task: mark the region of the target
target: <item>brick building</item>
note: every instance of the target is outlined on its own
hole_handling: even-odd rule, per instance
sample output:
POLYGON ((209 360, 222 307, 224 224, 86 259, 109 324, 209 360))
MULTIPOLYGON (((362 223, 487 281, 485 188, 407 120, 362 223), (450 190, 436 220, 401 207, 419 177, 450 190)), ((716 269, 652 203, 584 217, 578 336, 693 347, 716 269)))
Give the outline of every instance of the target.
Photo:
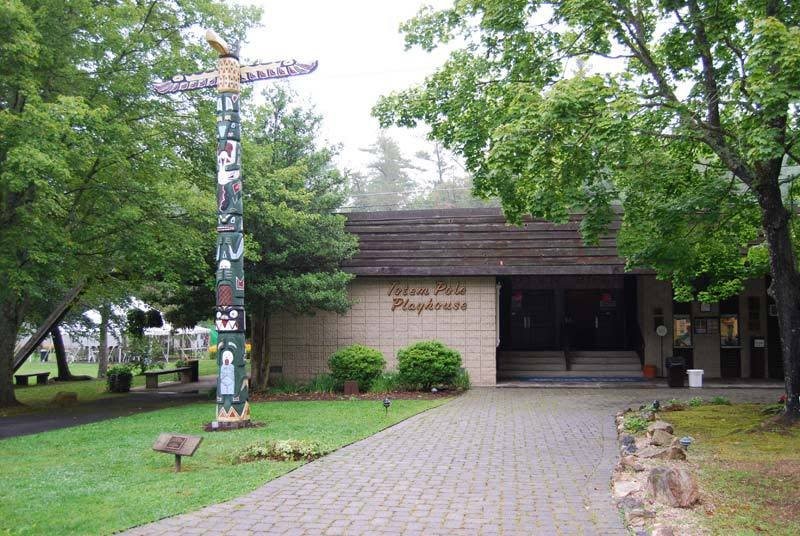
POLYGON ((491 386, 502 380, 550 377, 641 377, 642 365, 654 365, 662 375, 662 356, 682 355, 692 367, 705 369, 705 377, 782 377, 778 327, 763 280, 749 280, 741 295, 720 303, 673 303, 671 286, 645 271, 626 272, 616 249, 615 234, 620 225, 614 224, 596 246, 584 246, 579 233, 580 216, 563 225, 527 219, 522 226, 508 226, 498 209, 457 209, 356 213, 348 214, 347 229, 359 237, 360 251, 344 268, 356 276, 348 289, 354 306, 345 314, 322 312, 312 316, 274 315, 270 323, 270 374, 301 381, 327 371, 327 359, 336 349, 356 342, 381 349, 391 369, 396 366, 396 350, 419 340, 438 340, 458 350, 474 385, 491 386), (655 331, 661 324, 668 330, 662 338, 655 331))

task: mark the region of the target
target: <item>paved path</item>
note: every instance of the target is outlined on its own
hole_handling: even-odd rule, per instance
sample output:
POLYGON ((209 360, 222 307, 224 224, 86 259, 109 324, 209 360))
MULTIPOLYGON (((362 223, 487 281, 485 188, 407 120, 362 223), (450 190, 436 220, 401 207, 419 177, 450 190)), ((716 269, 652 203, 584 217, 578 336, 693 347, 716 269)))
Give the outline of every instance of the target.
MULTIPOLYGON (((413 418, 279 478, 238 499, 134 529, 130 535, 192 534, 345 535, 379 534, 384 535, 621 535, 626 534, 610 497, 609 486, 612 469, 617 457, 613 414, 622 408, 655 399, 688 398, 698 393, 685 389, 475 389, 457 400, 413 418)), ((708 397, 721 393, 734 400, 774 400, 779 391, 762 389, 717 391, 704 389, 701 395, 708 397)))
MULTIPOLYGON (((0 418, 0 439, 15 437, 86 424, 94 422, 177 406, 199 401, 209 401, 208 389, 212 388, 214 378, 202 377, 200 383, 184 384, 168 384, 156 390, 132 390, 128 395, 104 398, 64 408, 52 407, 35 412, 0 418)), ((64 384, 64 391, 69 391, 69 384, 64 384)))

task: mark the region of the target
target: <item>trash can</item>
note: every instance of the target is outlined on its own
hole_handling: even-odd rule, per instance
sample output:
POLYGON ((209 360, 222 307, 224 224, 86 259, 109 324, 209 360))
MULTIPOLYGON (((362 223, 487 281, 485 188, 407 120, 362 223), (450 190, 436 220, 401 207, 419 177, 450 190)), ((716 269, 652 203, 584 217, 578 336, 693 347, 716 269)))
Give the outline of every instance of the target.
POLYGON ((704 369, 688 369, 686 372, 689 378, 689 388, 702 388, 702 378, 704 373, 704 369))
POLYGON ((667 370, 667 374, 668 386, 674 388, 680 388, 684 387, 684 379, 686 375, 686 363, 684 358, 679 356, 668 356, 665 361, 665 366, 667 370))

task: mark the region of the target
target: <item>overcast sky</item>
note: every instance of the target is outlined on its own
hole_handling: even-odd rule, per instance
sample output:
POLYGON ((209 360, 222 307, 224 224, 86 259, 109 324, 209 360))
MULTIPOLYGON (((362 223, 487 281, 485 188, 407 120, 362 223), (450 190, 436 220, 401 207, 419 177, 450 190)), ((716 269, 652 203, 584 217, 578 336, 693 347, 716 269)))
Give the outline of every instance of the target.
MULTIPOLYGON (((329 142, 343 145, 340 165, 353 169, 363 168, 370 157, 358 149, 369 146, 376 138, 379 126, 369 113, 380 95, 405 88, 422 80, 444 61, 446 52, 429 54, 417 49, 405 52, 403 39, 398 26, 416 13, 426 3, 440 8, 452 4, 450 0, 253 0, 246 3, 259 5, 263 10, 262 26, 249 34, 242 50, 242 59, 246 61, 288 59, 292 58, 302 61, 319 60, 319 67, 314 74, 289 79, 289 85, 297 91, 305 103, 312 104, 324 118, 323 133, 329 142)), ((390 129, 390 135, 398 141, 407 157, 425 147, 424 130, 390 129)))

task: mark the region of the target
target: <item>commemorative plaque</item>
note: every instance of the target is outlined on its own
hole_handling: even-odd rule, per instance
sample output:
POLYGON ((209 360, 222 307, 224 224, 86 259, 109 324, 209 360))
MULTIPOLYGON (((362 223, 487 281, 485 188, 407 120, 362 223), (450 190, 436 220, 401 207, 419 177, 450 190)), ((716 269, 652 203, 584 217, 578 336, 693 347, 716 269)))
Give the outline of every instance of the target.
POLYGON ((196 451, 203 437, 187 435, 161 433, 153 445, 152 450, 175 455, 175 472, 180 472, 181 468, 181 456, 192 456, 196 451))

